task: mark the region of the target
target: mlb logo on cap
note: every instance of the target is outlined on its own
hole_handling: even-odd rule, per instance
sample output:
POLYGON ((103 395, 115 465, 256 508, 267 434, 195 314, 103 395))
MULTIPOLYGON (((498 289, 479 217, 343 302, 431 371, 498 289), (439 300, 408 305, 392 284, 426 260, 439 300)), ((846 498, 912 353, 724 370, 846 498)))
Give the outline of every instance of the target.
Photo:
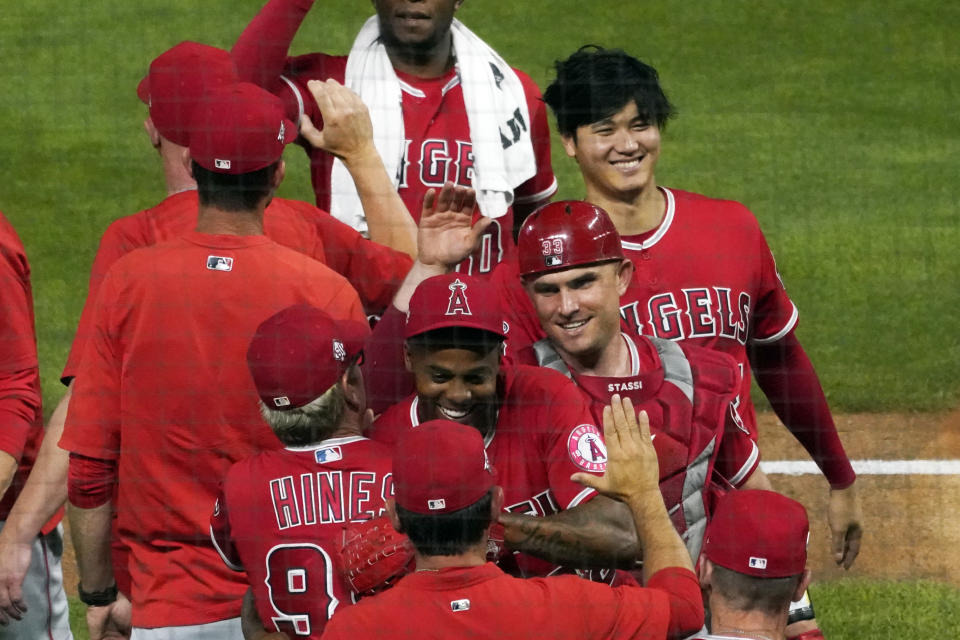
POLYGON ((232 164, 230 160, 221 159, 217 158, 214 162, 216 169, 229 170, 232 164))
POLYGON ((750 568, 758 569, 762 570, 767 568, 767 562, 766 558, 754 557, 751 556, 749 559, 748 564, 750 568))
POLYGON ((431 510, 443 510, 446 506, 446 501, 441 498, 439 499, 432 499, 428 500, 428 508, 431 510))
POLYGON ((465 611, 470 609, 470 604, 471 604, 469 599, 461 599, 455 600, 450 602, 451 611, 457 612, 458 611, 465 611))
POLYGON ((545 266, 550 267, 558 266, 562 264, 562 255, 551 255, 545 257, 544 262, 545 262, 545 266))
POLYGON ((342 362, 346 360, 347 353, 342 341, 336 339, 332 339, 333 351, 333 355, 336 360, 342 362))

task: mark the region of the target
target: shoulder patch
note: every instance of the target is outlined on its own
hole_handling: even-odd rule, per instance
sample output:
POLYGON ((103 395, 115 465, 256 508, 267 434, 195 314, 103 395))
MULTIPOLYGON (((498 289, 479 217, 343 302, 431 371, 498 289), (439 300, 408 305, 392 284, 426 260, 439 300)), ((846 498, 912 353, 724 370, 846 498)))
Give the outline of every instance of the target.
POLYGON ((571 461, 578 467, 586 471, 600 473, 606 471, 607 451, 599 430, 594 424, 581 424, 572 430, 568 438, 567 447, 571 461))

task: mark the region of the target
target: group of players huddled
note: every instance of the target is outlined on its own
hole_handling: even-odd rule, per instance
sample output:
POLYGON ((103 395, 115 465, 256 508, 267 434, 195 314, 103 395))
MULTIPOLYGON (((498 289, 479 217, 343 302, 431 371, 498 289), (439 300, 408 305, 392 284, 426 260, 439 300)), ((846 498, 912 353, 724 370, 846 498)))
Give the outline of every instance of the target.
POLYGON ((155 58, 136 91, 150 112, 144 126, 163 163, 168 197, 156 206, 112 223, 101 239, 77 333, 61 379, 69 388, 43 431, 28 262, 12 227, 0 216, 0 491, 0 639, 71 638, 60 570, 62 505, 68 512, 91 638, 145 639, 478 637, 633 638, 822 638, 806 594, 808 521, 802 505, 775 493, 760 468, 751 378, 828 479, 833 558, 849 569, 859 550, 861 526, 853 473, 812 365, 794 334, 798 318, 755 217, 743 205, 657 185, 655 174, 663 132, 674 111, 653 68, 624 52, 587 45, 556 64, 556 77, 544 93, 454 17, 463 0, 379 0, 348 55, 288 56, 289 45, 314 0, 269 0, 229 51, 183 41, 155 58), (555 202, 547 107, 587 189, 584 200, 555 202), (291 141, 307 150, 317 205, 272 197, 285 172, 282 152, 291 141))

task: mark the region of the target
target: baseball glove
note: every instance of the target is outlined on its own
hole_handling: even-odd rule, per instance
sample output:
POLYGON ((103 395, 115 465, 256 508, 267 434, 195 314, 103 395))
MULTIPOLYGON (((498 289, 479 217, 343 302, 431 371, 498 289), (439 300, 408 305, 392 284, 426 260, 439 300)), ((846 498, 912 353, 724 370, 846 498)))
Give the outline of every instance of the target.
POLYGON ((350 523, 344 531, 343 545, 340 551, 341 563, 345 577, 355 592, 361 595, 369 595, 386 589, 399 578, 414 570, 414 548, 408 537, 395 531, 387 517, 382 516, 371 520, 350 523))

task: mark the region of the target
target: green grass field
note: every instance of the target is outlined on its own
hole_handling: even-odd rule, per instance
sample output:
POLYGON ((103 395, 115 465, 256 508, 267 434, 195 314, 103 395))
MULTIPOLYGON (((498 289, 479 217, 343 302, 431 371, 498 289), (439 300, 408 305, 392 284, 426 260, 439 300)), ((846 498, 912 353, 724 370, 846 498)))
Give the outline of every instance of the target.
MULTIPOLYGON (((960 338, 955 317, 960 310, 960 188, 955 177, 960 163, 959 4, 920 0, 857 2, 850 0, 685 2, 681 1, 467 0, 459 16, 512 62, 544 85, 550 80, 552 63, 586 42, 621 47, 655 65, 681 116, 667 128, 658 178, 665 185, 743 201, 756 213, 777 256, 782 275, 801 312, 800 335, 818 370, 833 407, 841 411, 935 411, 957 407, 960 388, 960 338)), ((133 92, 151 58, 183 38, 229 47, 262 1, 108 0, 74 3, 37 0, 8 4, 0 14, 0 123, 0 207, 21 233, 32 263, 45 401, 50 411, 63 392, 58 380, 86 292, 86 277, 100 235, 110 221, 158 202, 164 194, 159 162, 140 127, 146 111, 133 92)), ((819 611, 831 638, 924 638, 957 636, 960 594, 935 585, 844 582, 820 585, 819 611)), ((371 11, 369 1, 319 1, 294 44, 294 53, 320 50, 345 53, 357 28, 371 11)), ((303 153, 288 151, 289 177, 280 195, 311 200, 303 153)), ((576 168, 555 144, 554 163, 564 198, 583 195, 576 168)))
MULTIPOLYGON (((925 582, 908 583, 874 582, 858 580, 845 580, 817 585, 811 588, 812 596, 817 604, 818 618, 827 637, 831 640, 929 640, 955 637, 960 626, 960 592, 940 584, 925 582)), ((84 605, 75 599, 71 599, 71 622, 76 640, 88 640, 84 618, 84 605)))

